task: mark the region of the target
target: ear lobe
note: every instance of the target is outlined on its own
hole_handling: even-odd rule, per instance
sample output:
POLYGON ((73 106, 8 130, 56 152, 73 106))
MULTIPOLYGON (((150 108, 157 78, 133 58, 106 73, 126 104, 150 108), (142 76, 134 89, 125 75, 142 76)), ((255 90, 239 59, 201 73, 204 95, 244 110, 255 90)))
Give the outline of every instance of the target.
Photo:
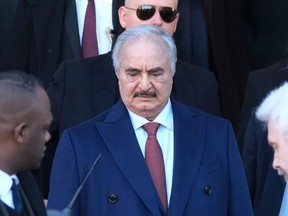
POLYGON ((17 125, 14 129, 14 136, 15 140, 19 143, 23 143, 25 139, 25 136, 27 132, 27 124, 25 123, 21 123, 17 125))

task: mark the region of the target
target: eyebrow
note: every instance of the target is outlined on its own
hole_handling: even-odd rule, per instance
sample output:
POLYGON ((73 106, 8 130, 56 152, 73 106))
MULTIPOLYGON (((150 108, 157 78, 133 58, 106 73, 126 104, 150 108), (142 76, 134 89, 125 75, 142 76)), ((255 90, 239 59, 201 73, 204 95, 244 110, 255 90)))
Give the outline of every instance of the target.
MULTIPOLYGON (((158 67, 154 67, 147 70, 148 73, 159 72, 159 71, 163 72, 165 71, 163 67, 157 66, 158 67)), ((129 68, 125 69, 125 72, 140 72, 143 70, 138 68, 132 67, 127 67, 129 68)))
POLYGON ((130 66, 124 70, 127 71, 136 71, 141 70, 139 68, 130 66))
POLYGON ((278 145, 275 141, 271 140, 268 139, 268 145, 272 148, 274 149, 277 145, 278 147, 278 145))
POLYGON ((154 72, 160 72, 158 71, 164 72, 164 68, 163 68, 159 66, 151 68, 150 69, 146 71, 151 72, 153 73, 154 72))

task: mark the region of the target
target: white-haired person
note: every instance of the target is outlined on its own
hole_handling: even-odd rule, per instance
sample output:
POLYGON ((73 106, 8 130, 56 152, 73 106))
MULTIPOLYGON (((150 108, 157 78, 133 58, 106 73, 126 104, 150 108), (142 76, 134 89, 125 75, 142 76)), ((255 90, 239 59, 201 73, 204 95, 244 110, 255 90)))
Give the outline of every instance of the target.
POLYGON ((279 216, 288 215, 288 189, 287 185, 288 179, 288 82, 284 82, 281 86, 274 90, 270 92, 257 109, 256 114, 257 119, 264 124, 267 129, 268 134, 267 136, 268 144, 272 147, 274 156, 272 167, 277 171, 279 175, 283 176, 286 182, 286 187, 283 196, 279 216))

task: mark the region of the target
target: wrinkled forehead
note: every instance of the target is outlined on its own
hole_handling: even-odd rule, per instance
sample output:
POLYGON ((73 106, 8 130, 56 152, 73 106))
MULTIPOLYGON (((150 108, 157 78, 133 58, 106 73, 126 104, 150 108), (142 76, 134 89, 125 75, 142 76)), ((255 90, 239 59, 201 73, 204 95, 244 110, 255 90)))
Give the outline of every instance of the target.
POLYGON ((138 39, 134 38, 131 40, 125 42, 122 47, 121 54, 125 53, 131 56, 131 55, 135 55, 137 53, 141 54, 141 53, 145 51, 147 52, 148 51, 153 55, 157 54, 162 58, 168 57, 168 47, 164 41, 160 38, 154 35, 150 36, 152 37, 146 36, 144 36, 138 39))
POLYGON ((272 143, 276 142, 280 139, 284 140, 286 145, 288 146, 288 128, 286 127, 280 126, 278 121, 271 118, 268 120, 267 129, 268 130, 267 137, 269 142, 272 143))

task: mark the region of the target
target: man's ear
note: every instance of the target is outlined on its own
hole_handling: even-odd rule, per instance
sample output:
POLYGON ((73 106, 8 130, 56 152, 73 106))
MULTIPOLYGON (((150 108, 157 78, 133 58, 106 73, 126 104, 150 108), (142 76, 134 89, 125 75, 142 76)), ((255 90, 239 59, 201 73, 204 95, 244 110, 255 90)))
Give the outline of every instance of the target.
POLYGON ((127 15, 126 17, 127 9, 123 6, 121 6, 118 10, 119 23, 120 22, 122 28, 126 29, 127 24, 126 23, 127 15))
POLYGON ((23 123, 18 124, 14 129, 14 136, 15 140, 19 143, 23 143, 25 139, 25 137, 27 133, 27 124, 22 122, 23 123))

